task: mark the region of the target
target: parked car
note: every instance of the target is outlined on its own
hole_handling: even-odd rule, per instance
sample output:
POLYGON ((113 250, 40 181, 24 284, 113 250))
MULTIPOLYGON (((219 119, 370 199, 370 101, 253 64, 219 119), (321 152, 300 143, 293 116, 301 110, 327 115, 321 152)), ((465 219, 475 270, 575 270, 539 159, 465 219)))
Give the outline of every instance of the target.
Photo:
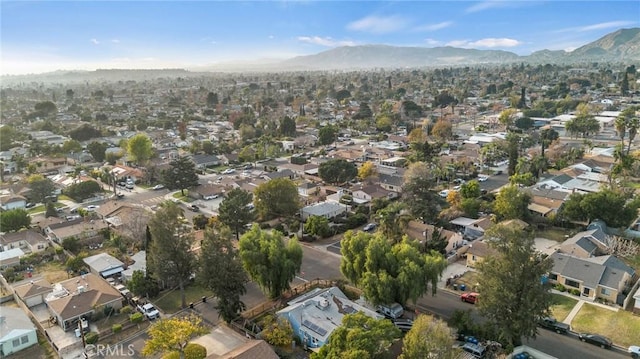
POLYGON ((579 339, 584 342, 600 346, 601 347, 606 349, 610 349, 612 346, 612 341, 608 338, 604 336, 596 334, 586 333, 580 333, 579 335, 579 339))
POLYGON ((461 294, 460 299, 461 297, 461 301, 469 303, 474 304, 478 301, 479 294, 475 292, 468 292, 470 293, 465 293, 461 294))
POLYGON ((231 174, 235 172, 235 170, 230 168, 228 168, 221 172, 223 174, 231 174))
POLYGON ((368 224, 364 226, 362 230, 366 232, 372 231, 375 230, 376 226, 376 224, 374 223, 368 223, 368 224))
POLYGON ((486 180, 490 177, 486 176, 478 176, 477 179, 479 182, 483 182, 488 181, 486 180))
POLYGON ((559 334, 564 334, 568 333, 570 326, 567 324, 560 322, 558 322, 555 318, 551 317, 546 317, 544 318, 543 318, 538 321, 538 325, 546 329, 552 330, 559 334))
POLYGON ((218 198, 219 196, 218 194, 215 194, 211 195, 203 196, 203 199, 206 200, 212 200, 218 198))
POLYGON ((486 351, 486 347, 480 344, 470 343, 472 342, 466 342, 462 347, 462 348, 465 352, 470 353, 473 357, 478 358, 484 358, 486 351))
POLYGON ((159 318, 160 314, 158 310, 151 303, 147 303, 147 304, 137 306, 138 311, 139 311, 144 314, 144 316, 151 320, 158 318, 159 318))
POLYGON ((190 206, 189 205, 189 209, 194 212, 197 212, 201 209, 196 205, 195 204, 190 206))
POLYGON ((127 183, 125 187, 128 189, 132 190, 133 188, 134 190, 134 184, 130 183, 127 183))
POLYGON ((164 188, 165 186, 161 184, 157 184, 159 185, 155 185, 153 188, 153 190, 159 190, 164 188))
POLYGON ((448 196, 449 192, 449 190, 443 190, 439 192, 440 197, 446 198, 448 196))
POLYGON ((119 200, 120 199, 124 197, 125 195, 122 193, 117 193, 116 196, 119 200))
POLYGON ((640 358, 640 346, 630 346, 628 349, 628 351, 631 355, 632 358, 636 359, 640 358))
POLYGON ((385 305, 378 305, 376 309, 378 310, 376 311, 382 314, 386 317, 394 320, 400 318, 404 313, 404 308, 398 303, 393 303, 385 305))
POLYGON ((31 208, 35 206, 35 204, 33 203, 26 203, 25 208, 31 208))

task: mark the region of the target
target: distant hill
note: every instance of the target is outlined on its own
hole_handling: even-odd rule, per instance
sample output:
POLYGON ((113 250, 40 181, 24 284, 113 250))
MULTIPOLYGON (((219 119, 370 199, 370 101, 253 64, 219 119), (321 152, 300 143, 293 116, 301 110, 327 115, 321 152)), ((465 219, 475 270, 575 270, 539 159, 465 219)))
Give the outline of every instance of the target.
POLYGON ((640 28, 618 30, 571 52, 544 50, 535 52, 528 56, 520 56, 512 52, 496 50, 482 50, 447 47, 428 48, 424 47, 403 47, 380 45, 347 46, 336 48, 312 55, 295 57, 280 63, 289 69, 335 69, 429 67, 455 65, 497 64, 514 62, 551 63, 562 62, 560 63, 591 61, 627 61, 640 60, 640 28))

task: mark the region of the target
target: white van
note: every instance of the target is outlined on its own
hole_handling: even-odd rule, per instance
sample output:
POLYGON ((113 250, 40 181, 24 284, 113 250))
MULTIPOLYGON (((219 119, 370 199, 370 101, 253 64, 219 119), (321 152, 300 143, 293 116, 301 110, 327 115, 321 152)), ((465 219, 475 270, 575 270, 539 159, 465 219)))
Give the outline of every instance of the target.
POLYGON ((386 317, 393 319, 397 319, 401 317, 404 313, 404 308, 398 303, 393 303, 385 305, 380 305, 377 307, 377 311, 382 314, 386 317))
POLYGON ((464 351, 469 353, 473 355, 474 357, 479 359, 484 358, 486 352, 486 348, 483 346, 479 344, 467 343, 465 343, 462 348, 464 351))

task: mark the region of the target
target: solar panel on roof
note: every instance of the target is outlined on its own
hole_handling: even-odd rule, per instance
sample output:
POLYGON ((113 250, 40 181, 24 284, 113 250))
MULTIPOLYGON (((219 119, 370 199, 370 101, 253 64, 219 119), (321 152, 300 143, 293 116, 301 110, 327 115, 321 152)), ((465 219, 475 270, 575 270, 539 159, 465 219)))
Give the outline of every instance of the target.
POLYGON ((327 330, 308 320, 304 320, 302 323, 302 325, 308 328, 314 332, 322 336, 324 336, 327 334, 327 330))

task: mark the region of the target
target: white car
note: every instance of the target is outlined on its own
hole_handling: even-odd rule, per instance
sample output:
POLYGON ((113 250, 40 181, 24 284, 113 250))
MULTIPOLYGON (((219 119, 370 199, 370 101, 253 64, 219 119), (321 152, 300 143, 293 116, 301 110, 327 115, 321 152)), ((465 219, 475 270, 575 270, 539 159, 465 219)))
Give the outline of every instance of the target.
POLYGON ((218 194, 214 194, 212 195, 204 196, 203 199, 206 200, 212 200, 218 198, 219 196, 218 194))
POLYGON ((138 305, 137 309, 142 313, 150 320, 154 319, 159 318, 160 314, 158 310, 150 303, 149 303, 142 305, 138 305))
POLYGON ((478 182, 483 182, 487 181, 488 177, 489 176, 478 176, 477 178, 478 182))
POLYGON ((235 170, 230 168, 225 170, 221 173, 224 174, 231 174, 235 172, 235 170))
POLYGON ((90 211, 94 211, 100 207, 97 205, 90 205, 86 207, 86 210, 90 211))
POLYGON ((441 197, 446 198, 448 196, 449 192, 449 190, 442 190, 444 191, 440 191, 439 194, 441 197))
POLYGON ((628 351, 631 355, 632 358, 636 359, 640 358, 640 346, 630 346, 628 349, 628 351))
POLYGON ((156 185, 153 188, 153 190, 159 190, 164 188, 164 185, 160 184, 156 185))

